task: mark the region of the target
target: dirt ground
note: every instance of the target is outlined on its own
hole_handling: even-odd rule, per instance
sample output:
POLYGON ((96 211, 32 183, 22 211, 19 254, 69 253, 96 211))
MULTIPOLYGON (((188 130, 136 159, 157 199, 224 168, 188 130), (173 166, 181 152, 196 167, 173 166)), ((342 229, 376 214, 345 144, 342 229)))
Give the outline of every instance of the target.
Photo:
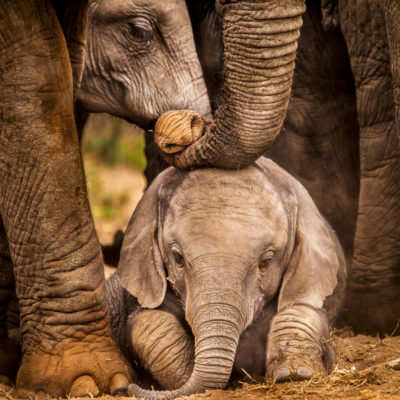
MULTIPOLYGON (((219 390, 191 396, 186 398, 191 400, 198 399, 216 400, 241 399, 247 400, 260 399, 299 399, 303 400, 336 399, 400 399, 400 337, 387 337, 383 339, 362 335, 354 336, 350 330, 343 329, 334 333, 333 338, 337 349, 338 363, 336 368, 330 376, 317 376, 307 382, 290 382, 282 384, 258 383, 244 373, 243 380, 236 389, 219 390)), ((145 180, 140 172, 122 165, 110 167, 96 165, 90 160, 85 160, 85 166, 88 179, 89 196, 97 230, 100 240, 104 245, 112 242, 114 233, 119 229, 124 230, 132 212, 142 193, 145 186, 145 180)), ((0 385, 0 399, 15 400, 13 387, 0 385)), ((101 400, 112 400, 118 398, 110 396, 103 396, 101 400)), ((114 270, 106 267, 106 276, 110 275, 114 270)))
MULTIPOLYGON (((257 399, 302 400, 347 399, 400 399, 400 337, 387 337, 383 339, 375 337, 361 335, 353 336, 350 331, 343 330, 335 333, 333 339, 336 346, 338 357, 338 363, 336 368, 330 376, 317 376, 307 382, 290 382, 282 384, 270 384, 251 382, 251 377, 244 376, 243 382, 239 383, 236 389, 209 391, 205 393, 186 397, 187 399, 226 400, 234 399, 253 400, 257 399)), ((0 385, 0 399, 14 400, 12 387, 0 385)), ((100 400, 124 400, 120 397, 103 396, 100 400)))

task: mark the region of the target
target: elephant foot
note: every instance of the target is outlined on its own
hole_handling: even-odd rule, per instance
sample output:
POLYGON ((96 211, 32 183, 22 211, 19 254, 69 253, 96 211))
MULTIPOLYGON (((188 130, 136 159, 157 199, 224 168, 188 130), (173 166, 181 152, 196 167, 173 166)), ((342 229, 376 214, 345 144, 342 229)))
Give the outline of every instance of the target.
POLYGON ((17 345, 8 338, 0 338, 0 383, 6 384, 10 384, 15 382, 16 375, 18 370, 18 367, 21 361, 21 354, 19 346, 17 345))
POLYGON ((296 305, 282 311, 273 318, 268 338, 266 372, 266 378, 275 382, 283 382, 291 380, 308 380, 318 374, 329 372, 333 367, 335 363, 335 352, 329 337, 328 323, 323 310, 316 310, 308 306, 302 305, 296 305))
POLYGON ((117 394, 127 392, 127 388, 131 378, 134 374, 113 342, 107 338, 95 338, 93 343, 83 342, 71 342, 61 351, 51 353, 51 348, 47 352, 44 348, 24 354, 21 366, 18 372, 16 385, 18 398, 33 398, 48 395, 55 397, 71 396, 78 397, 86 396, 95 397, 103 393, 117 394))
POLYGON ((267 379, 280 383, 282 382, 304 380, 310 380, 314 376, 325 372, 325 370, 322 361, 318 362, 313 361, 305 357, 303 358, 300 357, 296 359, 287 359, 280 363, 276 362, 267 366, 267 379))

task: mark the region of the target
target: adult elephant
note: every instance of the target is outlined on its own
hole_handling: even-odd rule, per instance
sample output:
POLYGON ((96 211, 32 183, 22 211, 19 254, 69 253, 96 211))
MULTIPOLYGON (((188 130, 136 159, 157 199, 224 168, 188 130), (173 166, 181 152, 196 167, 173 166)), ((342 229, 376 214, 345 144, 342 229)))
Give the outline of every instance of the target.
MULTIPOLYGON (((105 305, 103 264, 100 249, 88 203, 78 139, 75 126, 73 104, 80 86, 84 61, 88 7, 88 1, 4 0, 0 7, 0 279, 0 378, 6 375, 11 379, 19 365, 16 349, 7 336, 7 310, 16 290, 20 308, 23 356, 16 382, 19 397, 49 394, 55 397, 68 395, 95 395, 101 392, 115 392, 125 388, 133 374, 111 338, 111 331, 105 305)), ((100 109, 128 118, 131 109, 131 119, 145 126, 171 107, 193 107, 206 114, 209 108, 201 71, 196 55, 184 0, 165 2, 133 1, 119 2, 104 1, 90 1, 90 14, 94 15, 107 41, 117 29, 125 33, 125 41, 118 41, 105 59, 109 65, 93 65, 92 77, 94 84, 84 100, 89 104, 106 104, 114 109, 100 109), (142 69, 136 76, 136 87, 128 80, 134 80, 120 50, 123 46, 134 47, 142 69), (175 73, 160 76, 163 65, 175 73), (112 73, 117 82, 111 85, 107 73, 112 73), (147 105, 138 94, 143 90, 142 97, 148 97, 147 105), (152 81, 149 76, 150 71, 157 76, 152 81), (115 11, 120 19, 116 25, 115 11)), ((98 46, 89 60, 94 61, 104 46, 98 46)), ((89 88, 88 77, 85 72, 85 82, 89 88)))
MULTIPOLYGON (((279 96, 285 91, 275 82, 283 76, 282 67, 267 70, 272 60, 263 47, 266 42, 262 35, 255 37, 245 27, 264 26, 265 31, 271 29, 265 20, 243 17, 232 32, 225 16, 238 4, 217 2, 217 12, 222 20, 223 68, 219 101, 215 123, 206 123, 200 140, 183 151, 180 147, 175 155, 168 154, 169 141, 177 145, 181 140, 171 128, 176 114, 165 115, 158 125, 168 139, 160 144, 168 160, 176 166, 187 168, 204 165, 213 165, 238 169, 264 151, 303 183, 307 187, 322 213, 326 216, 338 233, 350 265, 347 319, 357 330, 371 332, 392 332, 400 315, 400 201, 399 104, 400 8, 397 2, 389 0, 381 2, 370 0, 324 0, 316 2, 305 1, 307 7, 300 39, 291 99, 282 133, 272 146, 273 141, 279 129, 270 107, 282 104, 269 96, 274 87, 279 96), (259 82, 272 76, 271 86, 259 86, 259 82), (253 40, 250 50, 242 51, 253 40), (232 37, 235 33, 241 40, 235 41, 232 37), (256 135, 247 133, 250 126, 256 135)), ((274 52, 286 53, 288 45, 283 41, 275 43, 274 52)), ((281 14, 274 17, 286 19, 285 11, 293 7, 282 3, 281 14)), ((263 1, 249 6, 256 16, 263 1)), ((182 120, 180 134, 186 137, 184 130, 190 126, 182 120)), ((198 6, 191 5, 192 14, 199 19, 198 6)), ((198 47, 202 47, 202 35, 198 35, 198 47)), ((218 63, 214 63, 213 70, 218 71, 218 63)), ((204 5, 208 6, 213 2, 204 0, 204 5)))

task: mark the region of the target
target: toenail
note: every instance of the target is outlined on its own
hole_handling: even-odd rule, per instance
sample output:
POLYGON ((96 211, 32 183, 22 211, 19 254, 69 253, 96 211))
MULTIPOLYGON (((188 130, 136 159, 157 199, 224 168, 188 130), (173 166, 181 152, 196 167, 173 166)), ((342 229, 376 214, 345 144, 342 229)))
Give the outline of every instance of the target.
POLYGON ((71 396, 76 397, 81 397, 85 396, 96 397, 99 395, 99 390, 95 382, 91 376, 87 375, 83 375, 74 380, 72 385, 70 391, 71 396))
POLYGON ((312 375, 312 372, 310 368, 302 366, 301 366, 297 368, 297 373, 298 377, 302 378, 303 379, 311 379, 312 375))
POLYGON ((128 392, 128 388, 129 382, 126 376, 125 375, 121 373, 116 373, 118 374, 114 375, 111 381, 110 386, 110 391, 112 395, 125 394, 129 393, 128 392))
POLYGON ((35 395, 34 400, 46 400, 48 399, 47 394, 43 391, 39 390, 41 391, 36 392, 35 395))
POLYGON ((275 378, 276 382, 282 382, 290 379, 290 369, 286 367, 281 367, 277 372, 275 378))

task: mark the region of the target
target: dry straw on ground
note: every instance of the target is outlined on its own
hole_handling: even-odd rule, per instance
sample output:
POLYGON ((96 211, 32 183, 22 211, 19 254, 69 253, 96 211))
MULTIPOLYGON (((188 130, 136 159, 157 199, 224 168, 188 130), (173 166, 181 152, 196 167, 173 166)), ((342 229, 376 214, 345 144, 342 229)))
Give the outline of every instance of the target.
MULTIPOLYGON (((248 400, 263 399, 296 400, 355 399, 400 399, 400 337, 387 337, 383 339, 363 335, 353 336, 349 330, 336 332, 333 337, 338 352, 338 365, 331 375, 327 376, 323 375, 317 376, 306 382, 290 382, 281 384, 255 383, 252 378, 244 373, 242 382, 238 384, 236 389, 217 390, 187 397, 191 400, 199 399, 216 400, 241 399, 248 400)), ((14 400, 12 387, 0 386, 0 399, 14 400)), ((103 396, 101 400, 116 400, 117 398, 110 396, 103 396)))

